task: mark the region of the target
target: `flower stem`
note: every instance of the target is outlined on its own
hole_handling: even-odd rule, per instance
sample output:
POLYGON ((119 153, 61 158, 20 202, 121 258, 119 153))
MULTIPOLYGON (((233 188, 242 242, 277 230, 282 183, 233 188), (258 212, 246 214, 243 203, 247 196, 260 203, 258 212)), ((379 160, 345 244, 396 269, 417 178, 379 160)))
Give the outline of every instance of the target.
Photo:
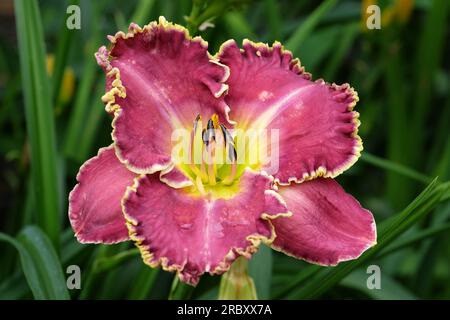
POLYGON ((230 270, 223 275, 221 280, 219 292, 219 300, 257 300, 256 290, 253 279, 249 276, 248 271, 248 261, 244 257, 240 257, 232 264, 230 270))

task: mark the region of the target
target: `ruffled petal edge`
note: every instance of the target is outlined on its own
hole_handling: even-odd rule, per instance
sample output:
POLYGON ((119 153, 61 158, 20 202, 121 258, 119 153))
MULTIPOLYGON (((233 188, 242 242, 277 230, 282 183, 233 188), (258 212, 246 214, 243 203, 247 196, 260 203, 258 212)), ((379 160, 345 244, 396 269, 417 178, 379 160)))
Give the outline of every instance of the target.
MULTIPOLYGON (((358 134, 360 124, 359 113, 353 110, 359 100, 358 92, 347 83, 340 85, 333 83, 329 83, 322 79, 317 79, 315 82, 328 85, 330 88, 339 93, 334 96, 334 99, 341 100, 351 97, 351 101, 346 108, 353 116, 352 122, 354 125, 354 131, 350 134, 355 140, 355 144, 353 148, 353 155, 340 165, 332 170, 328 170, 322 166, 313 171, 304 174, 300 177, 293 176, 288 178, 288 182, 282 182, 277 178, 274 179, 274 184, 282 186, 287 186, 294 182, 298 184, 307 181, 320 177, 327 178, 335 178, 355 164, 361 155, 363 148, 362 140, 358 134)), ((257 55, 264 56, 272 56, 277 53, 280 57, 280 64, 284 69, 289 70, 295 74, 300 76, 307 80, 311 80, 312 74, 305 71, 305 69, 301 64, 300 59, 294 58, 292 52, 286 49, 280 42, 276 41, 270 47, 269 43, 255 42, 245 38, 242 42, 243 47, 251 48, 255 51, 257 55)), ((231 39, 224 42, 219 49, 215 56, 219 61, 224 50, 229 46, 235 45, 235 40, 231 39)))
MULTIPOLYGON (((153 268, 161 267, 164 271, 175 272, 182 281, 194 286, 196 286, 199 280, 198 278, 193 278, 187 273, 183 273, 184 265, 174 264, 169 265, 168 258, 162 257, 155 261, 152 253, 148 247, 143 244, 144 238, 140 237, 136 228, 139 222, 127 213, 125 203, 129 198, 132 193, 136 193, 141 181, 147 175, 140 175, 134 179, 133 185, 128 187, 121 201, 122 208, 129 234, 129 238, 133 241, 139 250, 144 263, 153 268)), ((273 190, 269 189, 264 192, 265 196, 275 198, 287 211, 275 214, 261 213, 261 219, 267 221, 270 227, 271 235, 269 238, 259 234, 251 234, 246 238, 251 244, 244 248, 231 248, 222 261, 215 269, 207 271, 211 275, 221 275, 230 269, 232 263, 240 256, 250 259, 253 254, 257 252, 262 242, 270 247, 276 237, 275 227, 271 221, 280 218, 288 218, 292 216, 292 212, 287 209, 287 205, 280 194, 273 190)), ((273 177, 263 171, 258 173, 273 181, 273 177)), ((254 173, 257 173, 250 169, 245 169, 254 173)))

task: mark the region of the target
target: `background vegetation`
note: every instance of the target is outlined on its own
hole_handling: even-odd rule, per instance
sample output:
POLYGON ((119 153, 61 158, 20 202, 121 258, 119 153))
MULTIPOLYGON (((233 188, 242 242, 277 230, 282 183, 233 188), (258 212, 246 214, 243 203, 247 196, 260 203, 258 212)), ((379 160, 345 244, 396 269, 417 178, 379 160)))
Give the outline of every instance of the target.
POLYGON ((279 40, 298 57, 314 77, 337 83, 350 82, 359 93, 360 101, 357 106, 362 122, 360 130, 365 148, 362 158, 353 168, 338 178, 339 182, 373 212, 378 224, 379 244, 357 260, 331 268, 310 265, 264 248, 250 262, 250 273, 255 281, 259 298, 289 298, 450 299, 450 176, 450 134, 449 22, 450 0, 406 0, 378 1, 382 9, 382 30, 368 30, 365 26, 364 7, 377 1, 327 0, 322 2, 297 0, 287 1, 194 0, 195 6, 188 0, 105 1, 3 0, 0 7, 0 299, 85 299, 216 298, 220 278, 205 276, 196 289, 173 283, 173 274, 146 267, 131 243, 108 246, 78 244, 69 225, 67 214, 67 199, 81 164, 110 142, 110 119, 104 111, 100 98, 104 91, 104 78, 93 56, 98 47, 107 42, 105 36, 127 28, 130 21, 145 24, 163 14, 168 20, 188 26, 193 33, 200 33, 210 44, 211 54, 228 38, 270 42, 279 40), (66 285, 66 267, 75 264, 82 269, 82 290, 67 290, 66 285), (65 26, 68 4, 78 4, 81 9, 81 30, 68 30, 65 26), (382 271, 382 290, 367 290, 367 266, 378 264, 382 271), (215 27, 198 32, 198 27, 209 18, 215 27))

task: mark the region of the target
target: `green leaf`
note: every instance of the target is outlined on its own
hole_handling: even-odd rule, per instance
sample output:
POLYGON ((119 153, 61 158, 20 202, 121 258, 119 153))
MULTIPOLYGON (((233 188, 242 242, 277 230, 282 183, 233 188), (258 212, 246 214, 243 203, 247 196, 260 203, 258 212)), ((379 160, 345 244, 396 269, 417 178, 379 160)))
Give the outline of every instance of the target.
MULTIPOLYGON (((23 276, 21 271, 15 273, 0 284, 0 300, 15 300, 23 298, 30 291, 26 281, 23 276)), ((2 234, 0 234, 0 240, 4 240, 2 238, 2 234)))
POLYGON ((414 300, 418 298, 407 289, 385 273, 382 273, 381 280, 381 289, 369 289, 367 286, 367 279, 369 275, 362 270, 356 270, 348 276, 342 280, 341 285, 359 290, 359 291, 363 292, 373 299, 390 300, 414 300))
POLYGON ((411 246, 414 244, 430 238, 440 234, 447 231, 450 231, 450 223, 440 225, 423 230, 420 231, 412 235, 394 242, 378 254, 378 258, 389 255, 391 253, 411 246))
POLYGON ((282 22, 282 18, 280 12, 280 6, 277 0, 265 0, 264 3, 265 15, 266 13, 269 29, 270 38, 272 41, 280 39, 280 37, 282 22))
POLYGON ((238 42, 245 38, 249 38, 253 39, 257 38, 251 27, 248 23, 244 16, 239 12, 230 12, 224 15, 224 20, 227 28, 234 37, 238 42))
POLYGON ((405 177, 427 184, 433 179, 429 177, 408 167, 392 161, 378 157, 367 152, 364 152, 361 157, 361 160, 370 164, 386 170, 392 172, 396 173, 405 177))
POLYGON ((339 67, 343 65, 343 61, 356 39, 359 34, 360 26, 358 22, 352 22, 347 25, 341 30, 341 34, 339 36, 339 42, 335 49, 334 47, 334 52, 330 57, 330 59, 325 69, 324 74, 324 78, 328 81, 333 81, 338 70, 339 72, 339 67))
MULTIPOLYGON (((76 94, 73 110, 71 114, 66 132, 64 147, 64 154, 80 162, 86 159, 81 158, 83 153, 79 152, 80 141, 82 141, 86 138, 84 136, 87 123, 92 127, 92 118, 99 118, 99 112, 104 113, 104 107, 99 105, 98 103, 90 104, 90 99, 92 95, 92 90, 96 81, 98 80, 98 67, 94 57, 94 54, 100 43, 100 36, 98 28, 93 33, 93 35, 87 45, 87 54, 83 69, 83 76, 76 94), (93 108, 100 108, 97 113, 93 108)), ((94 129, 86 139, 90 139, 92 133, 96 133, 94 129)), ((89 147, 82 147, 86 150, 89 147)))
POLYGON ((66 285, 66 281, 64 277, 58 257, 51 243, 45 234, 37 227, 30 226, 23 229, 16 240, 6 234, 0 233, 0 240, 8 242, 18 250, 20 257, 23 272, 35 299, 43 300, 44 299, 53 299, 64 300, 70 298, 66 285))
POLYGON ((139 249, 137 248, 133 248, 135 249, 130 249, 119 253, 110 257, 100 257, 96 260, 95 261, 93 267, 93 272, 97 273, 102 272, 104 272, 110 270, 114 268, 125 261, 129 260, 130 258, 135 257, 139 255, 139 249))
MULTIPOLYGON (((67 28, 66 21, 66 16, 64 15, 62 20, 62 24, 61 29, 58 36, 58 42, 55 57, 54 69, 52 74, 53 100, 56 104, 59 97, 64 72, 67 62, 71 45, 73 43, 73 39, 75 32, 67 28)), ((79 5, 79 0, 71 0, 69 5, 79 5)))
POLYGON ((308 72, 316 73, 319 65, 332 54, 339 39, 340 34, 342 31, 342 27, 334 27, 332 28, 324 28, 315 32, 308 37, 303 43, 301 47, 298 51, 298 53, 301 58, 301 63, 308 67, 308 72))
POLYGON ((143 265, 135 281, 135 283, 127 299, 138 300, 148 299, 151 291, 154 285, 156 280, 159 273, 158 269, 151 268, 146 265, 143 265))
POLYGON ((433 78, 445 54, 445 46, 448 41, 447 28, 445 27, 450 13, 450 5, 449 1, 434 0, 428 13, 418 41, 416 52, 414 75, 418 81, 416 82, 415 95, 413 101, 414 105, 413 120, 410 125, 412 138, 414 142, 413 155, 413 164, 417 165, 416 161, 422 156, 425 151, 425 137, 423 133, 428 123, 427 120, 429 115, 433 109, 429 107, 430 105, 433 92, 432 88, 433 82, 433 78))
POLYGON ((148 22, 147 20, 151 10, 155 3, 155 0, 139 0, 135 10, 131 18, 131 22, 133 22, 139 25, 142 25, 148 22))
POLYGON ((30 139, 32 180, 34 185, 37 221, 39 226, 46 232, 57 249, 59 245, 60 225, 60 210, 57 168, 57 157, 53 108, 48 78, 45 67, 45 44, 39 10, 36 0, 15 0, 15 9, 22 81, 25 104, 25 111, 29 141, 30 139))
POLYGON ((322 268, 317 265, 308 265, 296 274, 290 275, 289 279, 289 283, 288 283, 279 291, 274 293, 273 296, 274 299, 278 299, 282 298, 286 296, 293 290, 297 287, 301 286, 304 282, 311 278, 319 272, 322 268))
POLYGON ((84 125, 82 133, 82 138, 79 142, 78 152, 75 156, 78 161, 81 162, 88 158, 91 155, 97 153, 92 150, 98 137, 99 128, 104 124, 104 120, 109 121, 108 116, 104 109, 104 105, 101 100, 102 94, 103 96, 105 90, 104 81, 99 81, 97 88, 91 100, 88 104, 90 107, 87 111, 86 119, 84 125))
POLYGON ((314 29, 320 22, 324 15, 328 12, 333 8, 337 1, 338 0, 326 0, 319 5, 313 13, 309 15, 307 19, 300 25, 291 37, 287 40, 286 45, 287 48, 295 52, 299 49, 305 39, 308 38, 311 33, 314 29))
POLYGON ((61 256, 61 263, 66 264, 72 259, 84 250, 89 248, 89 247, 85 245, 78 242, 74 236, 74 232, 72 228, 68 227, 63 233, 61 237, 61 244, 62 249, 61 256))
POLYGON ((190 299, 195 289, 195 287, 191 286, 180 281, 177 275, 175 275, 173 280, 172 285, 169 296, 169 300, 183 300, 190 299))
POLYGON ((267 300, 265 299, 270 299, 270 292, 272 276, 273 254, 272 249, 264 245, 261 245, 257 253, 253 255, 249 263, 249 273, 250 277, 254 279, 258 299, 267 300))

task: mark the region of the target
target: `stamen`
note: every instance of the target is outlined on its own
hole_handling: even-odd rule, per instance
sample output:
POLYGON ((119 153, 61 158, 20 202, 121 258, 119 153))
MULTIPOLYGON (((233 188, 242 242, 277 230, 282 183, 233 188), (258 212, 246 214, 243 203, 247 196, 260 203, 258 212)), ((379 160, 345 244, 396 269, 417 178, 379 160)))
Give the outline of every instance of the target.
POLYGON ((212 119, 209 119, 207 124, 207 128, 206 137, 208 142, 215 140, 215 136, 214 123, 212 119))
POLYGON ((212 123, 213 121, 213 126, 214 128, 218 128, 219 126, 219 119, 217 114, 213 114, 211 118, 212 123))
POLYGON ((205 145, 208 146, 209 142, 208 131, 205 129, 203 129, 202 132, 202 140, 205 145))
POLYGON ((198 176, 201 174, 195 163, 193 155, 195 151, 195 139, 197 131, 197 128, 202 128, 201 116, 198 114, 194 122, 193 130, 191 133, 190 146, 188 155, 189 165, 191 169, 196 176, 198 176))
POLYGON ((211 185, 215 185, 216 183, 216 179, 215 170, 216 172, 214 157, 215 159, 215 142, 216 141, 212 140, 207 148, 208 156, 208 172, 209 184, 211 185))
MULTIPOLYGON (((195 121, 194 122, 194 128, 193 126, 194 132, 196 132, 197 126, 199 122, 200 120, 201 122, 201 116, 199 113, 196 117, 195 121)), ((201 123, 200 121, 200 125, 201 127, 201 123)))
POLYGON ((223 136, 224 140, 226 144, 231 143, 234 145, 234 141, 233 138, 227 129, 223 124, 220 124, 220 126, 223 136))
MULTIPOLYGON (((209 182, 208 181, 208 175, 206 171, 205 162, 203 158, 203 155, 202 156, 202 161, 200 166, 201 180, 205 183, 209 182)), ((203 153, 203 151, 201 152, 203 153)))
POLYGON ((189 154, 190 167, 195 176, 195 182, 200 193, 205 194, 205 190, 204 183, 213 186, 217 184, 217 163, 230 165, 230 171, 228 176, 224 179, 219 179, 224 184, 229 185, 233 183, 237 174, 237 154, 233 137, 224 125, 220 124, 218 116, 215 113, 207 122, 206 128, 202 128, 202 123, 200 114, 196 117, 191 135, 189 154), (197 161, 193 161, 199 148, 201 152, 201 159, 197 159, 197 161), (224 156, 227 159, 224 163, 224 156), (200 168, 197 166, 200 162, 200 168))
MULTIPOLYGON (((206 146, 207 152, 208 162, 207 160, 208 168, 208 180, 210 185, 216 185, 216 176, 215 153, 216 149, 215 136, 215 131, 213 117, 207 121, 207 129, 203 136, 203 140, 206 146)), ((217 114, 216 116, 216 122, 217 120, 217 114)))
POLYGON ((236 176, 237 168, 237 163, 235 162, 231 164, 231 170, 230 175, 225 178, 222 182, 223 184, 227 185, 231 185, 233 182, 236 176))
POLYGON ((196 184, 198 189, 203 196, 204 194, 205 196, 206 192, 204 188, 203 183, 200 176, 197 176, 196 179, 196 184))
POLYGON ((232 184, 236 176, 237 168, 237 153, 235 148, 233 144, 228 144, 227 147, 228 154, 228 158, 231 162, 231 170, 230 175, 226 177, 223 181, 223 183, 227 185, 232 184))
POLYGON ((220 125, 225 142, 226 146, 228 160, 231 162, 231 166, 230 175, 226 177, 223 181, 223 183, 227 185, 232 184, 236 176, 237 168, 237 154, 235 146, 234 141, 231 135, 224 125, 220 124, 222 125, 220 125))
POLYGON ((237 159, 237 153, 234 145, 233 144, 229 144, 228 147, 228 159, 229 159, 231 163, 236 163, 237 159))

